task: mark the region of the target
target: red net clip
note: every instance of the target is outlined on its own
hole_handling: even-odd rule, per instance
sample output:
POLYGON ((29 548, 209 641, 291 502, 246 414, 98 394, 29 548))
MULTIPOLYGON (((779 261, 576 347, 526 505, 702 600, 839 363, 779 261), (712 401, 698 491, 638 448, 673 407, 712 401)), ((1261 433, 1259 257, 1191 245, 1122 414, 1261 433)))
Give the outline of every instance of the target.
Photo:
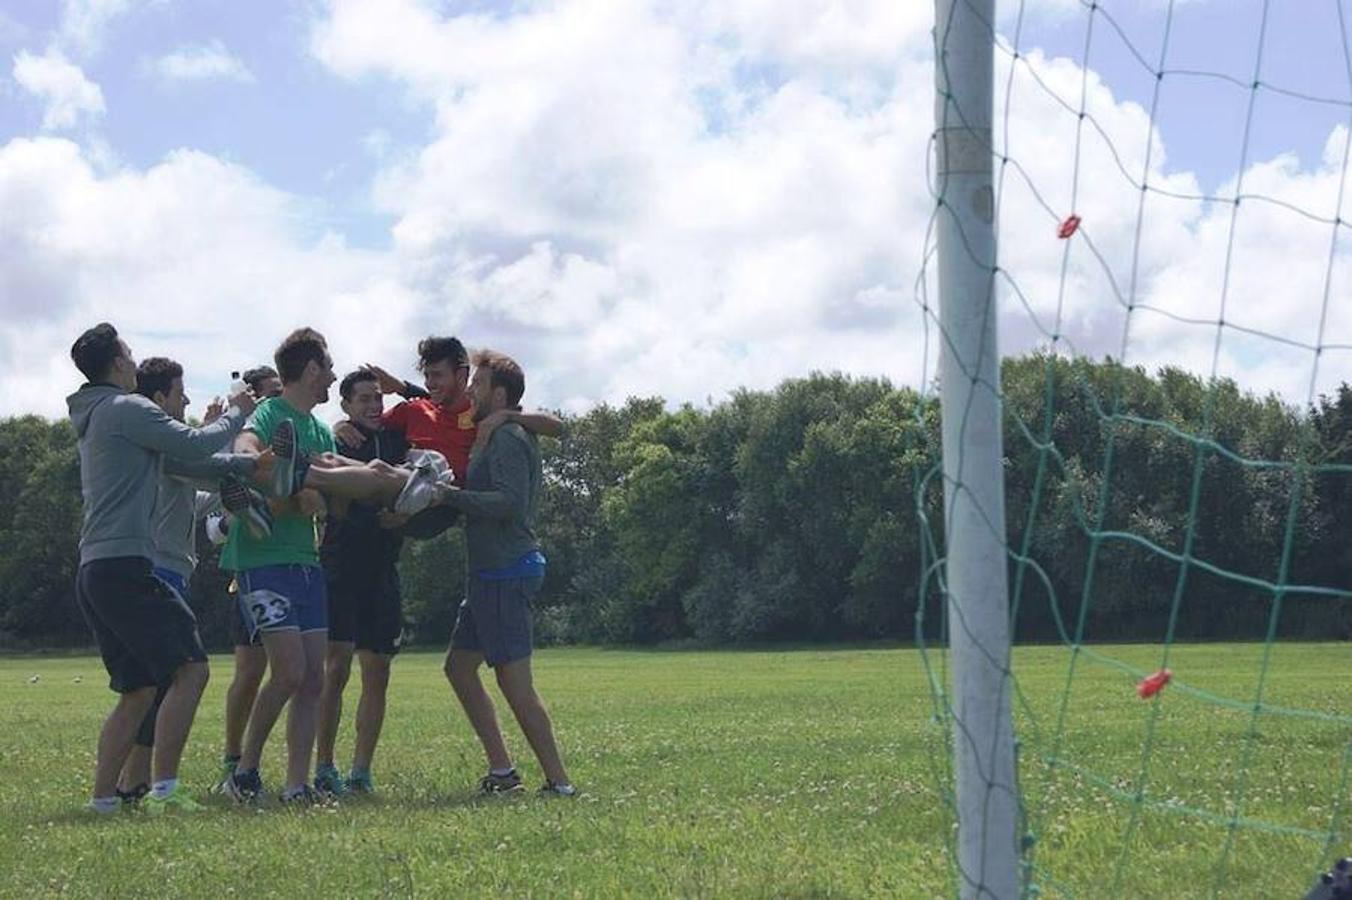
POLYGON ((1058 237, 1063 240, 1071 237, 1077 230, 1081 222, 1081 218, 1077 215, 1073 214, 1062 222, 1058 230, 1058 237))
POLYGON ((1146 677, 1139 682, 1136 689, 1139 697, 1145 699, 1153 696, 1161 691, 1171 680, 1172 674, 1169 669, 1165 668, 1146 677))

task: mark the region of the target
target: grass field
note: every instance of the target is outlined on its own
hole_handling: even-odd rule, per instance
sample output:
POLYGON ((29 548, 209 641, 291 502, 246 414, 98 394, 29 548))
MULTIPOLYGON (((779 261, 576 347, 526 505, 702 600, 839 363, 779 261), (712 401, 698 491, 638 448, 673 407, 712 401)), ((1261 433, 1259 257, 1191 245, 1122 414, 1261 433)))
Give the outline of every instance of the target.
MULTIPOLYGON (((525 797, 480 802, 471 795, 483 759, 441 676, 439 654, 408 653, 396 663, 385 735, 375 765, 379 797, 316 810, 240 809, 215 799, 207 814, 168 821, 130 815, 94 819, 80 812, 90 784, 94 734, 112 699, 94 657, 0 659, 0 745, 7 768, 0 785, 0 896, 478 896, 943 896, 951 893, 945 837, 951 827, 934 776, 946 766, 919 655, 913 650, 858 649, 773 652, 657 652, 566 649, 538 653, 536 669, 582 797, 572 800, 525 797)), ((1129 675, 1083 659, 1075 678, 1061 755, 1076 767, 1050 767, 1040 758, 1052 745, 1068 655, 1062 648, 1021 648, 1015 662, 1028 710, 1020 713, 1023 787, 1038 835, 1032 859, 1045 876, 1042 896, 1103 897, 1122 859, 1121 897, 1204 897, 1219 882, 1225 897, 1300 897, 1327 851, 1321 838, 1241 826, 1227 872, 1217 875, 1227 827, 1183 811, 1192 807, 1224 817, 1232 812, 1250 715, 1196 698, 1191 687, 1252 703, 1263 649, 1256 644, 1177 648, 1172 665, 1179 681, 1163 693, 1146 796, 1174 809, 1146 812, 1129 846, 1122 841, 1130 811, 1112 787, 1132 793, 1151 705, 1136 698, 1129 675)), ((1340 790, 1348 807, 1343 767, 1350 729, 1332 721, 1263 716, 1246 767, 1241 815, 1269 825, 1327 833, 1340 790)), ((1272 704, 1338 715, 1352 695, 1352 646, 1282 645, 1275 648, 1266 698, 1272 704)), ((216 770, 229 659, 217 658, 182 773, 190 789, 201 796, 216 770)), ((1157 662, 1158 648, 1113 646, 1100 652, 1145 669, 1157 662)), ((538 772, 513 724, 506 730, 530 783, 538 772)), ((281 740, 273 740, 263 777, 280 773, 281 740)), ((1340 837, 1327 853, 1351 852, 1352 842, 1340 837)), ((345 728, 339 757, 351 747, 345 728)))

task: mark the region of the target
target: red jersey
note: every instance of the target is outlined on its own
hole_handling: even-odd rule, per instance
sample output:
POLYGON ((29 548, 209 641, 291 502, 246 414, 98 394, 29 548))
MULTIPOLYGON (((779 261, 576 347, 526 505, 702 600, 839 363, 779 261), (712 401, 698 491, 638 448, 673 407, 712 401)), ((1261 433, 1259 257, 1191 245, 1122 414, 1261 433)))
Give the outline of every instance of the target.
POLYGON ((468 469, 470 452, 477 435, 472 399, 466 394, 450 410, 427 397, 402 402, 385 412, 382 417, 384 427, 402 432, 411 447, 440 452, 447 460, 455 476, 456 484, 463 484, 468 469))

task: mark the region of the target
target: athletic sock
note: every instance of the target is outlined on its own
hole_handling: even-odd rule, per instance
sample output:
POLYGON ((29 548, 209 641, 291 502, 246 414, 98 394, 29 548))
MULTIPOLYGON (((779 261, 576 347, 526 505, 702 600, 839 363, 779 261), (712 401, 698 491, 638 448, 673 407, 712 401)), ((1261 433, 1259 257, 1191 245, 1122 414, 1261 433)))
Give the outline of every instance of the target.
POLYGON ((171 778, 157 781, 153 783, 151 790, 152 796, 158 799, 163 799, 173 793, 177 786, 178 782, 178 778, 171 778))
POLYGON ((513 765, 512 767, 502 768, 490 768, 489 774, 495 777, 505 777, 509 776, 515 772, 515 769, 513 765))
POLYGON ((90 802, 90 808, 101 813, 107 813, 116 811, 120 808, 121 802, 120 798, 116 796, 110 797, 95 797, 90 802))

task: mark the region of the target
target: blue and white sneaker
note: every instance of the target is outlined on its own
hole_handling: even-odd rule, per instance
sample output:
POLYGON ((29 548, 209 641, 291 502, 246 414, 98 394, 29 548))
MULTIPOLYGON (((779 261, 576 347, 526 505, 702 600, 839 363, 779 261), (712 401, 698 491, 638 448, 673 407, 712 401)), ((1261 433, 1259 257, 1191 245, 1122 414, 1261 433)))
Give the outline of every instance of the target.
POLYGON ((225 791, 235 800, 240 803, 249 803, 256 802, 260 797, 263 791, 263 785, 260 774, 256 768, 247 770, 237 770, 224 784, 225 791))
POLYGON ((252 537, 261 541, 271 535, 273 524, 273 519, 266 501, 261 495, 244 484, 237 476, 229 475, 222 479, 220 486, 220 494, 223 507, 234 517, 241 522, 252 537))

